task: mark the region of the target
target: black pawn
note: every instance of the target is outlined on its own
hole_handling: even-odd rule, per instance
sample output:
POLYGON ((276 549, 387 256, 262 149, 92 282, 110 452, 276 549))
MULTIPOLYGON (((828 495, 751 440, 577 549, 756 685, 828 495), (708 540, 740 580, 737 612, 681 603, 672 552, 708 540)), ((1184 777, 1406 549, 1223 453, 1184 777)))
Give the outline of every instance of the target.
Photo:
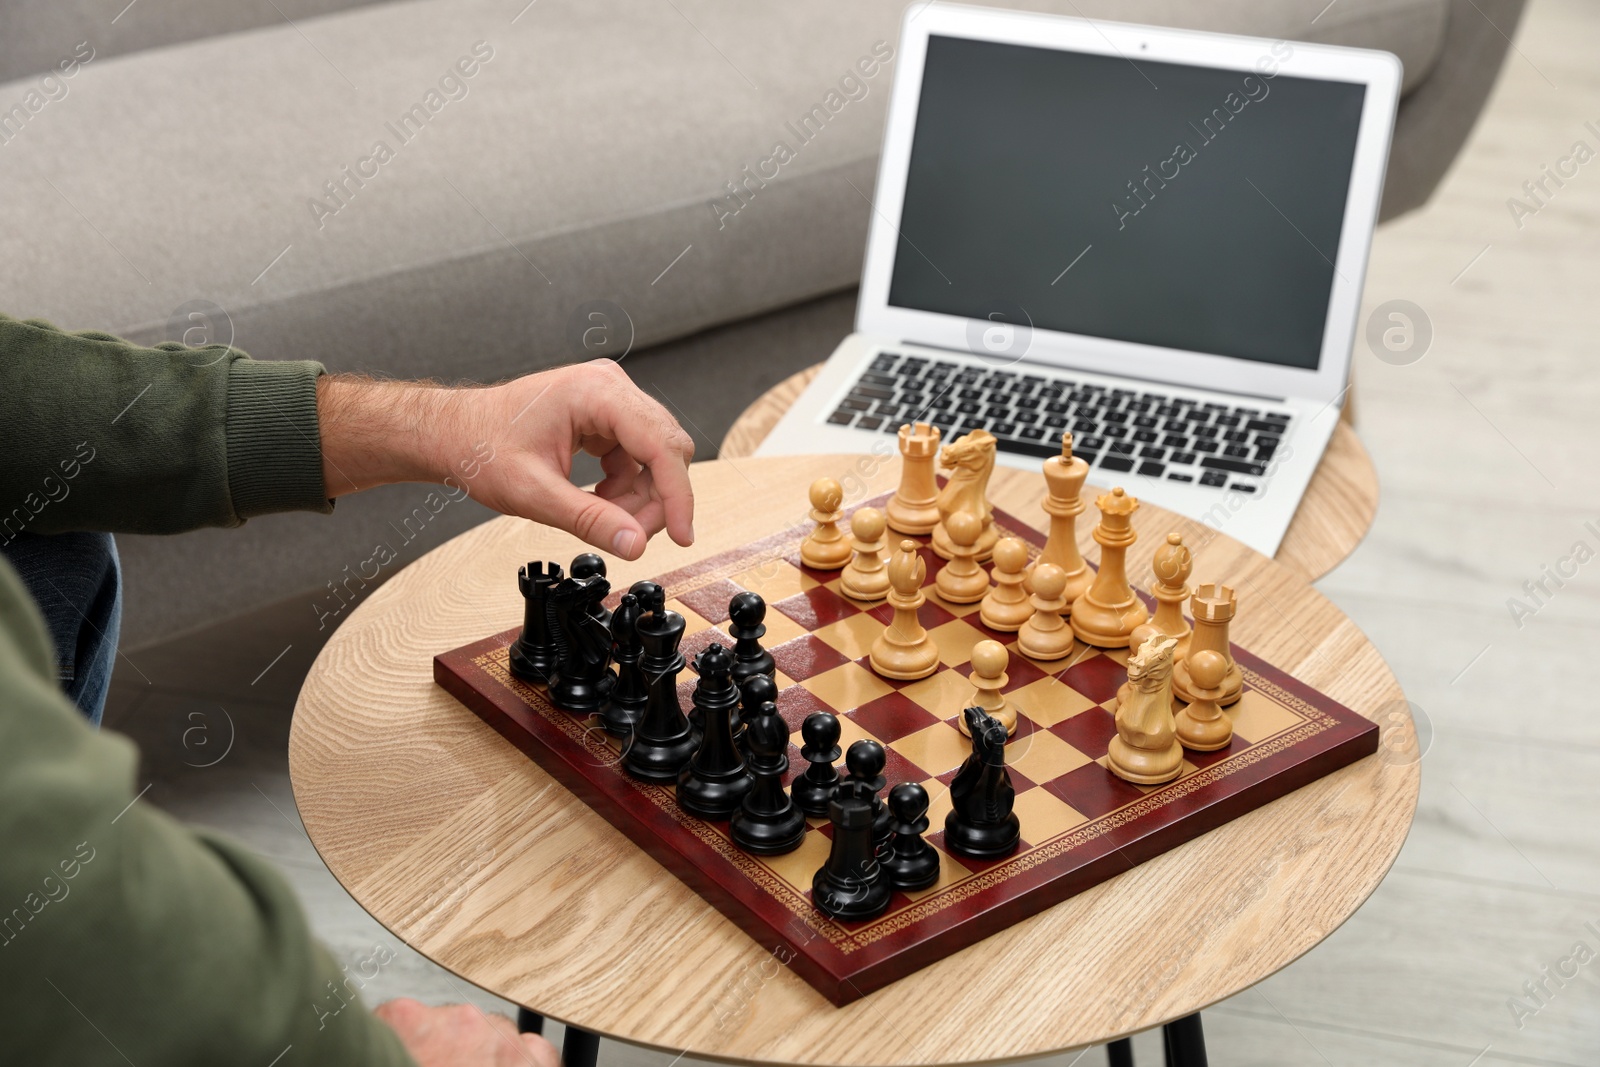
POLYGON ((808 761, 808 768, 792 782, 791 793, 795 805, 808 816, 828 816, 831 797, 839 781, 835 763, 842 753, 838 744, 841 734, 841 727, 836 717, 829 712, 819 711, 807 716, 802 725, 802 757, 808 761))
POLYGON ((753 675, 740 684, 740 710, 735 719, 736 736, 740 738, 741 747, 745 749, 748 759, 747 734, 740 734, 738 728, 741 723, 749 723, 759 712, 762 705, 770 702, 775 704, 778 697, 778 689, 774 679, 765 675, 753 675))
POLYGON ((807 828, 804 813, 793 805, 782 784, 782 778, 789 765, 787 753, 791 733, 773 702, 767 700, 748 713, 744 735, 753 783, 739 810, 733 814, 730 826, 732 841, 745 851, 765 855, 788 853, 799 846, 807 828))
MULTIPOLYGON (((607 569, 603 558, 596 553, 583 553, 573 558, 569 571, 570 576, 580 580, 597 576, 603 578, 607 576, 607 569)), ((597 602, 591 606, 591 613, 609 627, 612 612, 605 608, 603 603, 597 602)))
POLYGON ((1015 849, 1020 839, 1020 822, 1013 810, 1015 793, 1005 762, 1006 729, 979 707, 967 707, 963 714, 971 735, 972 752, 961 766, 950 786, 952 809, 945 821, 945 847, 956 855, 984 859, 1007 855, 1015 849))
POLYGON ((610 628, 618 680, 612 690, 608 705, 601 713, 601 721, 605 730, 614 736, 625 737, 631 734, 642 718, 649 699, 649 683, 639 664, 642 653, 637 627, 642 614, 637 597, 631 592, 622 596, 619 606, 612 615, 610 628))
POLYGON ((731 679, 733 657, 725 647, 713 644, 697 657, 698 682, 692 699, 704 722, 704 733, 689 764, 679 774, 677 801, 684 810, 705 819, 716 820, 727 819, 738 809, 753 783, 733 733, 732 716, 738 700, 738 691, 731 679))
POLYGON ((560 564, 533 561, 518 570, 518 586, 525 599, 524 626, 519 638, 510 649, 509 664, 511 672, 518 677, 536 684, 549 684, 556 670, 559 648, 551 623, 552 616, 549 599, 550 588, 563 578, 560 564))
POLYGON ((875 740, 861 739, 851 745, 846 755, 847 774, 842 781, 859 785, 863 795, 869 796, 872 804, 875 845, 881 847, 887 844, 892 832, 890 814, 880 795, 886 783, 883 771, 886 764, 886 754, 882 745, 875 740))
POLYGON ((940 861, 937 851, 920 836, 930 827, 927 812, 930 801, 927 792, 919 783, 904 782, 897 785, 890 791, 888 805, 893 817, 891 827, 894 835, 891 847, 880 862, 892 887, 904 891, 927 889, 937 881, 940 873, 940 861))
POLYGON ((635 627, 642 648, 638 666, 647 681, 648 691, 644 713, 624 749, 623 766, 627 773, 650 782, 674 782, 692 756, 696 747, 689 723, 679 704, 677 677, 686 664, 679 648, 687 623, 681 614, 665 609, 661 588, 651 583, 637 583, 630 592, 637 598, 643 614, 635 627))
POLYGON ((735 683, 742 687, 745 681, 756 675, 772 676, 776 669, 774 658, 759 642, 766 632, 763 621, 766 613, 766 603, 759 594, 752 592, 740 592, 729 601, 729 634, 735 639, 733 676, 735 683))
POLYGON ((824 914, 843 921, 859 921, 873 918, 887 909, 891 888, 876 858, 873 836, 873 813, 871 799, 861 790, 844 783, 830 800, 829 813, 833 831, 829 857, 813 878, 813 903, 824 914))

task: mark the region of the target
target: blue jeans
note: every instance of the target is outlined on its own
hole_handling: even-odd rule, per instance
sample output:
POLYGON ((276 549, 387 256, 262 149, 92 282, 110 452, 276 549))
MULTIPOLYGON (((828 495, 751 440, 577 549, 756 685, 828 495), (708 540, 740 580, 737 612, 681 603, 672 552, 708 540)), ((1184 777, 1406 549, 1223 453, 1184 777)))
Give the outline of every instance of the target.
POLYGON ((120 630, 122 599, 120 563, 112 535, 98 532, 76 532, 51 535, 20 533, 0 548, 18 572, 44 617, 56 652, 58 674, 63 690, 94 725, 100 725, 115 660, 120 630))

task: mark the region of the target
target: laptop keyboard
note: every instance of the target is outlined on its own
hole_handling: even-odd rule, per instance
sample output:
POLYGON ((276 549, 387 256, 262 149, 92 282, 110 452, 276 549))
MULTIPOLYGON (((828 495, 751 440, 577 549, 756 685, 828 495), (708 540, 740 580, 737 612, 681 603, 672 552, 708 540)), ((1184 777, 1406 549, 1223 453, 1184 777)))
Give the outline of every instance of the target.
POLYGON ((1094 469, 1255 493, 1292 420, 1286 412, 1172 396, 1150 388, 1113 388, 1070 378, 979 367, 888 351, 878 353, 828 420, 830 424, 893 434, 905 423, 923 421, 938 427, 945 441, 980 427, 995 435, 1000 451, 1042 458, 1059 455, 1062 432, 1073 432, 1073 451, 1094 469))

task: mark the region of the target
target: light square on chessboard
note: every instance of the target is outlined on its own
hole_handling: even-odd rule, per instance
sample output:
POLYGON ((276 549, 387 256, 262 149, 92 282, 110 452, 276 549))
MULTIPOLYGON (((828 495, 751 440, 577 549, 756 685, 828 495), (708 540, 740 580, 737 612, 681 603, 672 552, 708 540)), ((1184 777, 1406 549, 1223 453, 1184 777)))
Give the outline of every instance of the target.
POLYGON ((975 702, 976 690, 968 678, 956 670, 940 669, 928 677, 905 685, 899 690, 903 695, 931 711, 940 719, 948 719, 959 714, 966 707, 975 702))
POLYGON ((768 650, 802 636, 810 632, 782 613, 769 610, 764 616, 765 634, 760 640, 763 646, 768 650))
POLYGON ((801 893, 809 891, 816 872, 826 863, 831 847, 830 837, 809 827, 798 848, 790 853, 776 856, 750 856, 769 869, 781 879, 801 893))
POLYGON ((1097 704, 1059 678, 1047 676, 1007 694, 1022 713, 1039 725, 1048 728, 1080 714, 1097 704))
POLYGON ((1036 845, 1041 845, 1087 822, 1089 818, 1043 788, 1033 788, 1017 794, 1014 810, 1020 821, 1024 838, 1036 845))
POLYGON ((1270 699, 1259 691, 1246 687, 1242 698, 1230 708, 1224 709, 1233 721, 1235 737, 1240 740, 1255 744, 1272 737, 1305 721, 1303 717, 1270 699))
POLYGON ((805 574, 797 567, 782 559, 775 558, 763 562, 730 577, 731 581, 742 588, 760 594, 768 604, 796 595, 819 584, 815 579, 805 574))
POLYGON ((677 600, 668 601, 667 607, 682 614, 686 621, 685 636, 691 635, 707 629, 713 626, 711 622, 687 605, 677 600))
POLYGON ((801 681, 800 684, 818 697, 839 715, 886 694, 895 688, 860 663, 848 662, 837 667, 801 681))
MULTIPOLYGON (((912 762, 937 776, 958 767, 971 753, 971 742, 956 727, 941 721, 898 739, 894 744, 895 749, 912 762)), ((939 789, 944 789, 941 783, 935 782, 939 789)))
POLYGON ((938 648, 940 661, 953 667, 971 661, 973 648, 978 642, 986 639, 982 633, 964 621, 957 619, 933 628, 927 632, 938 648))
POLYGON ((1092 761, 1091 757, 1046 730, 1035 730, 1030 733, 1014 737, 1006 746, 1006 764, 1035 782, 1045 782, 1070 772, 1092 761))
POLYGON ((946 611, 959 618, 974 616, 981 609, 981 601, 962 604, 958 604, 947 600, 938 594, 934 588, 930 587, 926 591, 929 600, 936 603, 946 611))
POLYGON ((863 613, 849 616, 813 631, 812 636, 824 642, 848 659, 860 659, 868 656, 872 645, 878 636, 884 632, 884 624, 871 615, 863 613))

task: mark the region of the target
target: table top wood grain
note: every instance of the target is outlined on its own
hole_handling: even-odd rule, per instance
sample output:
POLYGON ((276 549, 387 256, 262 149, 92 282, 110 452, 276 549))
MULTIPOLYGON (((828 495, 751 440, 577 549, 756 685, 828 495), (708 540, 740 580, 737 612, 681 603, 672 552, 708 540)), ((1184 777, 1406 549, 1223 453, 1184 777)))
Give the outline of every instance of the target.
MULTIPOLYGON (((1313 582, 1333 569, 1356 548, 1374 523, 1380 489, 1374 465, 1349 421, 1341 417, 1318 468, 1274 558, 1313 582)), ((719 448, 718 458, 737 460, 751 456, 821 369, 820 363, 784 379, 750 404, 730 427, 719 448)))
MULTIPOLYGON (((301 817, 322 858, 351 895, 399 938, 465 979, 548 1016, 609 1037, 706 1058, 794 1064, 887 1065, 981 1062, 1042 1055, 1142 1030, 1227 998, 1291 962, 1336 929, 1376 888, 1401 848, 1416 807, 1419 781, 1416 737, 1399 687, 1377 651, 1352 622, 1289 568, 1203 526, 1147 505, 1137 511, 1129 574, 1146 585, 1152 551, 1174 529, 1195 551, 1194 581, 1225 580, 1239 591, 1234 640, 1385 727, 1379 752, 841 1009, 835 1007, 431 681, 433 655, 520 623, 516 568, 532 559, 567 560, 581 549, 575 538, 529 522, 500 518, 459 536, 404 569, 351 612, 317 659, 298 701, 290 738, 290 769, 301 817)), ((686 550, 658 536, 639 562, 608 561, 614 583, 627 585, 804 520, 809 482, 830 474, 858 501, 894 487, 899 461, 875 456, 806 456, 696 463, 697 543, 686 550)), ((990 487, 993 504, 1042 526, 1043 479, 1036 473, 999 468, 990 487)), ((1078 531, 1085 556, 1099 557, 1086 521, 1078 531)))

